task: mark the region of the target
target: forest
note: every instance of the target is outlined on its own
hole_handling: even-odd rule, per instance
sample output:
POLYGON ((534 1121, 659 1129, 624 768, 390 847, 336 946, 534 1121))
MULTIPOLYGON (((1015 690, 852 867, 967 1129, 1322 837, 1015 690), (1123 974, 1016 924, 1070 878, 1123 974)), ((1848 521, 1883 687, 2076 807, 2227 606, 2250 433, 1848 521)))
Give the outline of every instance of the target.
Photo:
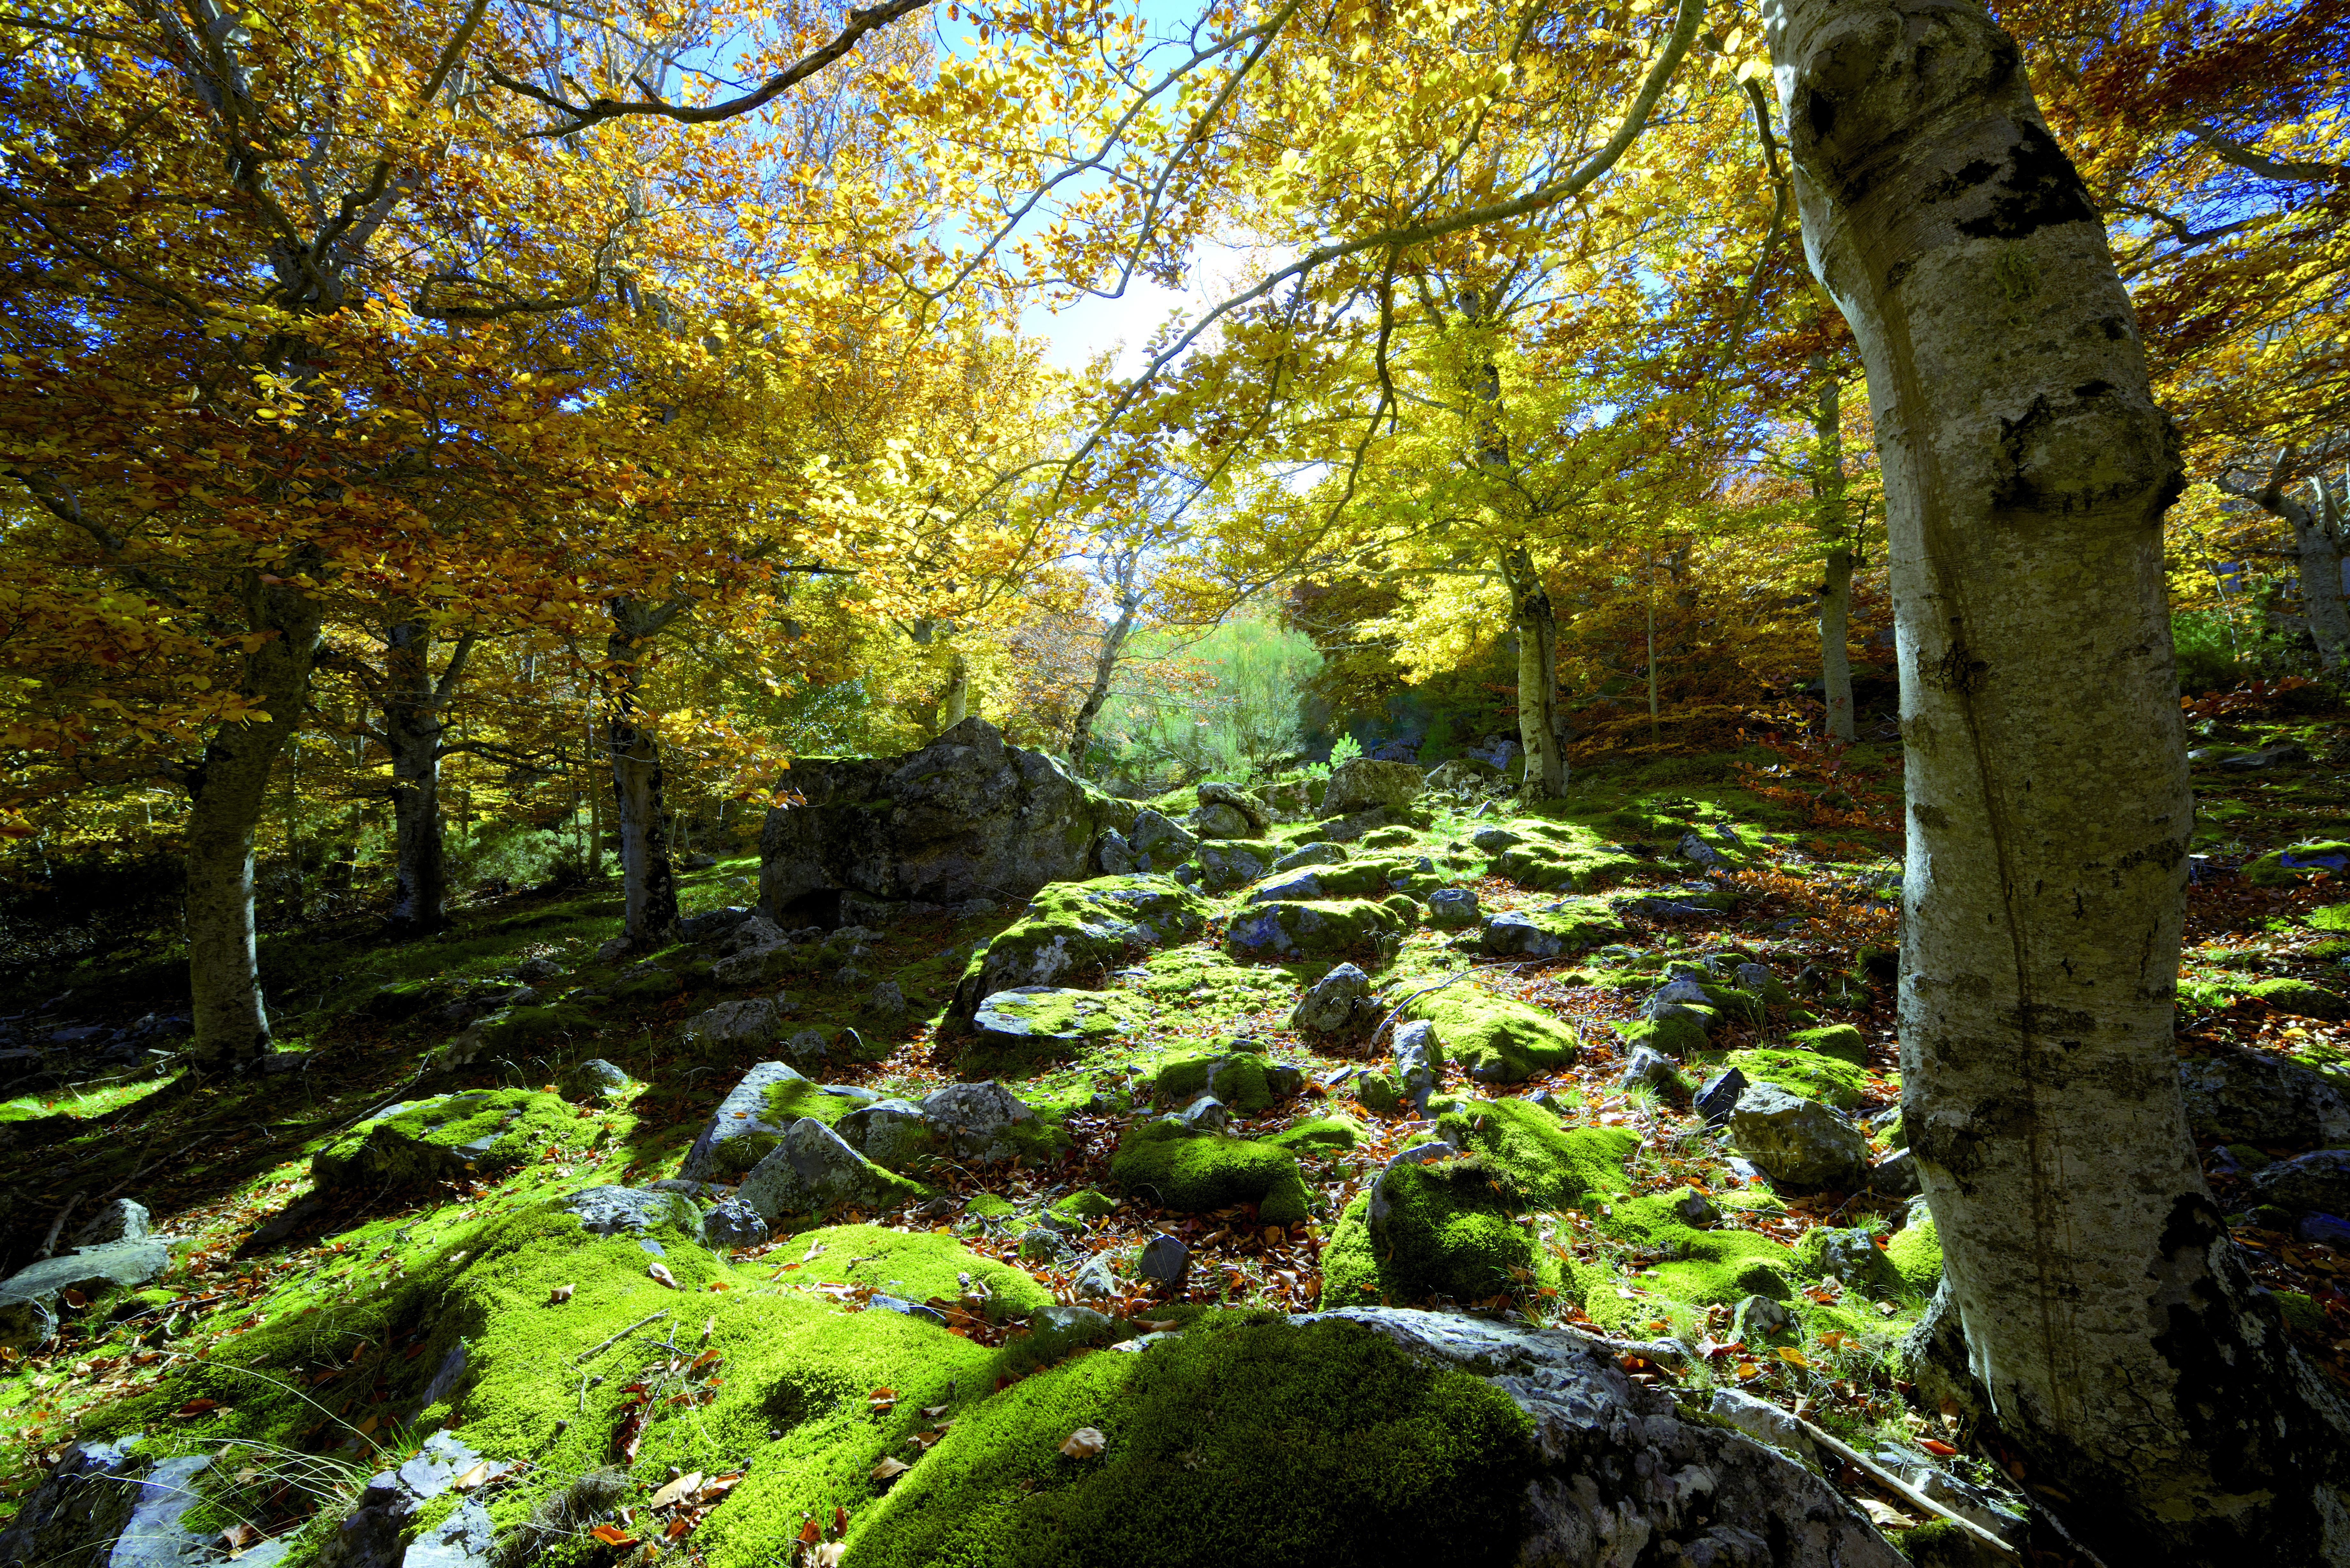
POLYGON ((1556 1568, 2350 1567, 2350 6, 2341 0, 26 0, 0 17, 0 1568, 1129 1568, 1447 1563, 1556 1568))

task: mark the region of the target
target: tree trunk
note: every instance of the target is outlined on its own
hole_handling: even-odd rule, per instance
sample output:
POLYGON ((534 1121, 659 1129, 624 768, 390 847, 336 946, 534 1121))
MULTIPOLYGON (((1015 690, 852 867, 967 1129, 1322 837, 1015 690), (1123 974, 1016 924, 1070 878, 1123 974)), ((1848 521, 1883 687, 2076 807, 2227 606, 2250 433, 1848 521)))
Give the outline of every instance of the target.
POLYGON ((1518 641, 1518 706, 1522 743, 1527 760, 1521 797, 1533 804, 1565 794, 1568 772, 1559 740, 1556 671, 1556 616, 1542 576, 1523 548, 1506 553, 1500 563, 1513 597, 1513 612, 1518 641))
POLYGON ((633 949, 657 947, 673 930, 679 915, 673 871, 667 846, 667 815, 658 741, 641 708, 640 642, 669 618, 644 612, 631 601, 616 601, 613 610, 614 628, 608 639, 610 690, 607 732, 619 833, 625 909, 623 936, 633 949))
POLYGON ((1840 383, 1825 352, 1812 355, 1810 368, 1817 386, 1814 467, 1811 482, 1814 531, 1825 549, 1823 582, 1819 589, 1818 633, 1825 712, 1825 732, 1829 739, 1848 743, 1856 739, 1847 641, 1853 557, 1847 516, 1842 447, 1840 383))
POLYGON ((1067 755, 1073 771, 1082 771, 1084 753, 1090 742, 1093 724, 1107 700, 1123 644, 1130 636, 1138 608, 1132 601, 1120 602, 1118 618, 1107 628, 1097 660, 1092 684, 1074 720, 1067 755))
POLYGON ((1769 0, 1764 16, 1793 147, 1806 252, 1859 342, 1883 452, 1906 735, 1908 827, 1899 1011, 1905 1113, 1974 1372, 2042 1499, 2109 1564, 2350 1563, 2350 1451, 2343 1402, 2286 1343, 2275 1299, 2252 1287, 2198 1168, 2177 1084, 2171 1029, 2191 815, 2164 584, 2160 520, 2181 486, 2175 433, 2152 401, 2141 348, 2096 211, 2033 106, 2016 47, 1978 6, 1867 0, 1769 0))
POLYGON ((2306 618, 2323 670, 2333 673, 2350 666, 2350 607, 2345 607, 2343 590, 2344 525, 2342 496, 2322 472, 2310 481, 2318 504, 2314 512, 2285 486, 2295 453, 2289 445, 2280 451, 2265 484, 2254 486, 2223 472, 2215 483, 2225 492, 2253 503, 2288 524, 2306 618))
POLYGON ((962 653, 956 651, 951 658, 948 681, 941 705, 941 722, 937 727, 940 733, 963 722, 968 713, 969 673, 967 662, 962 653))
POLYGON ((224 727, 213 737, 186 781, 192 798, 187 843, 186 921, 192 999, 193 1059, 203 1068, 231 1066, 267 1054, 271 1035, 257 973, 253 900, 255 831, 264 811, 272 765, 304 721, 320 625, 320 607, 296 587, 255 582, 248 589, 248 614, 255 631, 274 635, 245 658, 241 692, 260 701, 267 718, 224 727))
POLYGON ((443 825, 439 794, 444 706, 461 674, 473 643, 470 636, 461 639, 437 687, 429 666, 432 633, 424 623, 407 619, 390 628, 382 701, 383 736, 391 756, 396 880, 390 925, 404 935, 424 935, 446 926, 443 825))

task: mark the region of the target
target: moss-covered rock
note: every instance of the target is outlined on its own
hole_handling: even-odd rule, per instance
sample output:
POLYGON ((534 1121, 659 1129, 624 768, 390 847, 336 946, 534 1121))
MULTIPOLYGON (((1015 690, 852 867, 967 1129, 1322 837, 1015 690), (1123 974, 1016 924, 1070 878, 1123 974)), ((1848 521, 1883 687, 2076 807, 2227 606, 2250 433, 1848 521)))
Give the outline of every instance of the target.
POLYGON ((1628 1128, 1596 1127, 1566 1127, 1554 1113, 1526 1098, 1476 1100, 1445 1096, 1430 1100, 1428 1111, 1435 1119, 1434 1137, 1466 1153, 1476 1152, 1503 1175, 1532 1208, 1554 1210, 1577 1206, 1588 1197, 1621 1195, 1630 1189, 1623 1164, 1641 1140, 1628 1128))
POLYGON ((831 1214, 851 1209, 872 1212, 920 1197, 924 1189, 866 1158, 830 1127, 810 1117, 789 1126, 773 1149, 743 1177, 736 1195, 772 1226, 803 1217, 831 1214))
POLYGON ((1523 818, 1476 831, 1471 841, 1490 857, 1490 872, 1532 889, 1570 888, 1586 892, 1642 868, 1643 861, 1620 848, 1605 844, 1597 833, 1585 825, 1523 818))
POLYGON ((1048 1206, 1052 1213, 1070 1220, 1087 1220, 1106 1217, 1116 1212, 1117 1201, 1093 1189, 1085 1189, 1061 1197, 1048 1206))
POLYGON ((425 980, 406 980, 381 984, 364 1000, 357 1010, 360 1016, 384 1023, 402 1022, 448 996, 448 988, 443 982, 425 980))
POLYGON ((1690 1009, 1679 1008, 1660 1017, 1639 1019, 1613 1025, 1625 1044, 1627 1054, 1645 1045, 1677 1060, 1685 1060, 1708 1047, 1709 1037, 1704 1022, 1690 1009))
POLYGON ((1540 910, 1506 912, 1487 919, 1480 940, 1484 952, 1495 956, 1554 957, 1620 941, 1628 934, 1626 927, 1601 899, 1579 898, 1561 902, 1540 910))
POLYGON ((1829 1024, 1790 1033, 1788 1039, 1791 1045, 1834 1058, 1857 1067, 1865 1067, 1867 1063, 1867 1048, 1866 1039, 1857 1028, 1849 1024, 1829 1024))
POLYGON ((1943 1256, 1935 1222, 1920 1207, 1908 1224, 1887 1241, 1884 1253, 1898 1277, 1905 1293, 1913 1299, 1923 1300, 1931 1295, 1942 1276, 1943 1256))
MULTIPOLYGON (((1607 1232, 1640 1249, 1646 1259, 1636 1279, 1640 1289, 1690 1306, 1731 1305, 1752 1294, 1783 1302, 1794 1294, 1790 1280, 1797 1266, 1790 1248, 1750 1231, 1694 1225, 1687 1216, 1687 1192, 1653 1193, 1612 1204, 1599 1223, 1607 1232)), ((1614 1325, 1646 1309, 1616 1294, 1611 1287, 1586 1290, 1586 1312, 1597 1322, 1614 1325)))
POLYGON ((543 1052, 553 1041, 593 1033, 595 1025, 588 1012, 574 1003, 504 1008, 474 1022, 433 1054, 433 1065, 448 1069, 531 1052, 543 1052))
POLYGON ((2261 1002, 2279 1012, 2326 1021, 2350 1020, 2350 1001, 2338 993, 2299 980, 2281 977, 2261 981, 2244 988, 2241 993, 2261 1002))
POLYGON ((1392 1165, 1343 1214, 1324 1252, 1324 1307, 1378 1302, 1407 1305, 1441 1297, 1466 1303, 1503 1294, 1530 1294, 1540 1286, 1555 1284, 1558 1267, 1515 1216, 1525 1201, 1503 1171, 1480 1155, 1392 1165))
POLYGON ((1367 1130, 1359 1121, 1343 1114, 1300 1120, 1262 1140, 1293 1151, 1354 1148, 1367 1130))
POLYGON ((2262 855, 2241 868, 2240 875, 2255 886, 2266 888, 2289 887, 2315 875, 2329 871, 2340 877, 2350 870, 2350 840, 2306 841, 2262 855))
POLYGON ((1024 986, 989 995, 972 1016, 975 1045, 964 1054, 966 1069, 980 1056, 993 1065, 1035 1064, 1132 1036, 1147 1023, 1153 1011, 1145 1000, 1123 992, 1092 992, 1041 986, 1024 986))
POLYGON ((1259 880, 1281 853, 1280 846, 1262 840, 1227 840, 1201 844, 1198 857, 1202 885, 1211 892, 1221 893, 1259 880))
POLYGON ((1388 905, 1363 899, 1269 903, 1245 909, 1233 915, 1225 932, 1224 948, 1232 957, 1255 959, 1343 955, 1373 951, 1381 937, 1403 931, 1409 923, 1388 905))
POLYGON ((1256 1203, 1260 1219, 1266 1223, 1293 1224, 1306 1219, 1309 1193, 1292 1152, 1270 1143, 1196 1132, 1169 1121, 1154 1121, 1128 1129, 1109 1165, 1112 1177, 1123 1190, 1180 1212, 1201 1212, 1239 1203, 1256 1203))
POLYGON ((1246 1112, 1260 1111, 1297 1092, 1304 1083, 1302 1071, 1248 1051, 1228 1051, 1173 1058, 1161 1065, 1153 1083, 1156 1095, 1163 1101, 1184 1102, 1201 1094, 1211 1094, 1228 1106, 1246 1112))
POLYGON ((1201 929, 1209 911, 1204 898, 1170 877, 1145 874, 1101 877, 1086 882, 1052 884, 1038 892, 1020 919, 974 953, 957 985, 951 1009, 956 1017, 968 1019, 989 996, 1018 987, 1061 986, 1090 979, 1136 952, 1186 940, 1201 929))
POLYGON ((317 1152, 312 1158, 313 1181, 322 1189, 417 1189, 473 1179, 522 1166, 570 1130, 577 1113, 556 1096, 525 1090, 472 1090, 396 1106, 317 1152))
POLYGON ((2334 931, 2350 932, 2350 902, 2314 908, 2306 916, 2307 924, 2316 929, 2334 931))
POLYGON ((1558 1019, 1526 1003, 1496 996, 1465 981, 1430 992, 1411 1001, 1404 1010, 1407 1019, 1428 1021, 1433 1027, 1446 1060, 1482 1082, 1513 1083, 1572 1064, 1577 1055, 1578 1043, 1573 1031, 1558 1019))
POLYGON ((1737 1052, 1728 1060, 1752 1083, 1768 1083, 1840 1109, 1852 1110, 1867 1097, 1870 1085, 1864 1067, 1812 1051, 1753 1049, 1737 1052))
POLYGON ((1253 1322, 1236 1314, 1205 1321, 1139 1355, 1099 1354, 1061 1363, 960 1414, 947 1437, 854 1525, 845 1568, 929 1568, 1051 1563, 1071 1568, 1368 1568, 1375 1564, 1437 1562, 1477 1568, 1515 1562, 1524 1490, 1534 1473, 1528 1418, 1504 1396, 1471 1375, 1418 1363, 1380 1334, 1349 1323, 1253 1322), (1067 1458, 1060 1447, 1079 1427, 1101 1432, 1107 1446, 1093 1458, 1067 1458))

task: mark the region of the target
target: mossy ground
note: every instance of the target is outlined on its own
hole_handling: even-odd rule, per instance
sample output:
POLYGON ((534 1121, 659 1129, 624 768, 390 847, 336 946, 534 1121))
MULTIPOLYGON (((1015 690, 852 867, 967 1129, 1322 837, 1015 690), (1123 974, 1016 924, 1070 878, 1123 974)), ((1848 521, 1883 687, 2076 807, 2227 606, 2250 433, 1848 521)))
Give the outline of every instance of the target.
MULTIPOLYGON (((1389 946, 1352 952, 1392 1001, 1427 985, 1446 1062, 1429 1128, 1406 1106, 1361 1111, 1352 1092, 1386 1057, 1297 1036, 1289 1012, 1337 955, 1235 956, 1222 940, 1248 888, 1207 894, 1200 930, 1102 963, 1076 983, 1130 994, 1140 1008, 1118 1035, 1019 1070, 1042 1136, 1016 1164, 928 1171, 945 1211, 899 1208, 717 1258, 675 1230, 599 1241, 546 1204, 578 1188, 667 1177, 717 1100, 764 1050, 690 1047, 682 1024, 702 1008, 759 991, 714 987, 703 949, 652 954, 671 976, 631 995, 598 996, 640 960, 594 961, 619 912, 608 888, 519 898, 465 911, 442 937, 389 946, 359 930, 264 944, 287 1045, 319 1049, 307 1071, 265 1079, 151 1079, 21 1107, 0 1165, 0 1208, 14 1235, 39 1234, 72 1187, 111 1187, 166 1147, 193 1150, 134 1189, 189 1241, 150 1294, 161 1312, 118 1324, 81 1318, 50 1351, 0 1369, 0 1420, 26 1458, 76 1427, 155 1429, 190 1450, 235 1438, 357 1471, 446 1420, 484 1450, 533 1460, 532 1479, 493 1499, 502 1523, 519 1519, 567 1477, 612 1459, 629 1384, 657 1364, 661 1401, 629 1468, 637 1503, 671 1466, 746 1474, 686 1541, 715 1568, 747 1567, 810 1518, 847 1511, 852 1561, 1080 1561, 1050 1523, 1154 1508, 1133 1500, 1233 1473, 1135 1441, 1114 1484, 1011 1438, 1086 1408, 1112 1422, 1162 1397, 1130 1380, 1199 1336, 1190 1398, 1211 1397, 1232 1366, 1197 1328, 1143 1353, 1021 1351, 1024 1322, 1097 1253, 1111 1260, 1118 1333, 1222 1303, 1272 1313, 1413 1291, 1634 1334, 1732 1337, 1731 1309, 1746 1293, 1783 1296, 1797 1326, 1751 1362, 1709 1359, 1685 1375, 1793 1401, 1856 1440, 1907 1432, 1887 1359, 1939 1266, 1930 1228, 1866 1195, 1837 1211, 1738 1183, 1724 1144, 1674 1096, 1617 1085, 1635 1013, 1666 962, 1736 948, 1790 986, 1807 964, 1831 978, 1817 987, 1739 997, 1684 1074, 1691 1082, 1725 1064, 1874 1113, 1896 1092, 1889 989, 1853 955, 1889 942, 1892 919, 1866 903, 1898 882, 1898 842, 1871 826, 1807 825, 1805 805, 1736 785, 1714 764, 1580 773, 1568 799, 1534 813, 1440 807, 1406 842, 1350 848, 1388 890, 1357 899, 1389 946), (259 1223, 308 1197, 311 1157, 363 1135, 366 1112, 463 1089, 530 1094, 588 1055, 616 1061, 640 1085, 613 1106, 546 1106, 519 1120, 523 1161, 447 1188, 338 1193, 282 1241, 255 1242, 259 1223), (1696 869, 1671 854, 1687 831, 1725 848, 1733 826, 1749 868, 1700 898, 1711 914, 1671 921, 1625 915, 1622 946, 1547 961, 1488 959, 1419 917, 1432 886, 1472 887, 1488 912, 1690 885, 1696 869), (1115 1179, 1120 1146, 1175 1163, 1144 1129, 1168 1064, 1238 1050, 1304 1069, 1302 1094, 1238 1094, 1229 1138, 1201 1139, 1195 1210, 1164 1202, 1163 1182, 1115 1179), (454 1030, 428 1023, 432 1009, 537 957, 564 971, 544 992, 567 1025, 456 1070, 418 1069, 454 1030), (1455 1241, 1420 1260, 1376 1257, 1360 1217, 1367 1181, 1409 1140, 1434 1134, 1475 1150, 1450 1177, 1406 1176, 1455 1241), (1797 1245, 1820 1224, 1882 1231, 1893 1282, 1877 1296, 1806 1275, 1797 1245), (600 1385, 571 1358, 639 1316, 666 1309, 681 1355, 626 1339, 600 1385), (1145 1289, 1133 1272, 1141 1240, 1165 1230, 1187 1241, 1194 1267, 1181 1293, 1145 1289), (456 1397, 419 1412, 424 1383, 461 1335, 473 1369, 456 1397), (1471 837, 1492 825, 1542 848, 1519 880, 1471 837), (1062 1253, 1020 1258, 1015 1241, 1049 1215, 1069 1229, 1062 1253), (951 1326, 859 1306, 875 1291, 936 1306, 951 1326), (1674 1207, 1693 1183, 1721 1213, 1692 1225, 1674 1207), (887 1491, 869 1474, 885 1454, 914 1467, 887 1491), (1461 1168, 1482 1173, 1486 1199, 1451 1193, 1461 1168), (1856 1035, 1796 1039, 1825 1018, 1856 1035), (372 1001, 387 983, 413 988, 397 1007, 372 1001)), ((786 979, 786 1031, 816 1027, 837 1044, 815 1076, 914 1098, 972 1066, 947 1013, 973 948, 1012 923, 1004 915, 912 920, 883 932, 856 989, 813 971, 786 979), (879 1023, 864 998, 877 978, 900 981, 911 1015, 879 1023)), ((2342 992, 2350 974, 2321 950, 2339 893, 2306 880, 2244 898, 2199 882, 2189 911, 2197 1002, 2183 1028, 2315 1062, 2344 1060, 2350 1030, 2263 1002, 2251 988, 2277 978, 2342 992)), ((2247 778, 2217 786, 2249 805, 2197 847, 2231 855, 2324 835, 2318 782, 2247 778)), ((2312 1346, 2350 1337, 2338 1294, 2277 1236, 2251 1266, 2311 1303, 2298 1331, 2312 1346)), ((748 860, 684 877, 689 909, 747 900, 748 860)), ((160 968, 78 981, 143 1012, 173 977, 160 968)), ((1416 1476, 1389 1493, 1357 1477, 1315 1496, 1400 1499, 1442 1521, 1416 1476)), ((1223 1482, 1195 1512, 1220 1531, 1259 1494, 1223 1482)), ((787 1108, 833 1122, 855 1102, 806 1087, 787 1108)), ((1265 1533, 1312 1561, 1345 1561, 1350 1544, 1265 1533)), ((1299 822, 1267 835, 1266 860, 1319 831, 1299 822)), ((608 1568, 578 1543, 544 1552, 564 1568, 608 1568)), ((1338 1516, 1286 1509, 1300 1532, 1338 1516)), ((1385 1430, 1334 1416, 1323 1431, 1385 1430)))

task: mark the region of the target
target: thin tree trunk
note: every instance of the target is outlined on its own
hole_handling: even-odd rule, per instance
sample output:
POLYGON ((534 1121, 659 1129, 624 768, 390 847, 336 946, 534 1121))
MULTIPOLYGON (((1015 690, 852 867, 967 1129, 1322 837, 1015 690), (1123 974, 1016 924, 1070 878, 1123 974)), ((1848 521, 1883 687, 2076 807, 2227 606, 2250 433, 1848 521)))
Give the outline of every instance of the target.
POLYGON ((1089 690, 1074 720, 1067 755, 1073 771, 1080 771, 1095 722, 1107 700, 1123 645, 1130 636, 1137 615, 1137 605, 1130 600, 1120 600, 1118 618, 1105 632, 1089 690))
POLYGON ((1568 773, 1559 738, 1556 670, 1557 618, 1542 576, 1527 551, 1520 547, 1504 554, 1500 564, 1513 596, 1513 615, 1518 639, 1518 705, 1522 744, 1527 760, 1521 797, 1535 804, 1565 794, 1568 773))
POLYGON ((941 705, 941 716, 938 729, 941 733, 962 722, 968 715, 969 672, 967 661, 961 651, 951 654, 948 681, 941 705))
POLYGON ((2191 810, 2166 604, 2161 517, 2181 488, 2175 433, 2153 402, 2139 342, 2096 210, 2033 106, 2016 45, 1972 4, 1920 8, 1889 0, 1767 0, 1764 15, 1792 145, 1807 254, 1859 342, 1883 454, 1904 712, 1908 825, 1898 1011, 1905 1113, 1975 1375, 2041 1498, 2109 1564, 2350 1563, 2350 1431, 2342 1400, 2287 1343, 2275 1299, 2253 1288, 2199 1169, 2178 1088, 2171 1033, 2191 810))
POLYGON ((614 799, 619 829, 625 909, 622 937, 639 950, 660 945, 674 929, 679 911, 674 875, 667 845, 668 816, 658 740, 641 707, 640 643, 675 615, 647 610, 623 599, 613 606, 614 628, 608 639, 610 691, 607 734, 614 784, 614 799))
POLYGON ((2306 620, 2323 669, 2330 673, 2350 667, 2350 607, 2345 607, 2343 590, 2344 524, 2341 497, 2322 472, 2310 482, 2318 504, 2315 512, 2285 486, 2295 453, 2290 446, 2281 449, 2264 485, 2249 485, 2224 472, 2216 482, 2220 489, 2255 504, 2286 523, 2291 532, 2306 620))
POLYGON ((396 889, 388 924, 403 934, 422 936, 446 925, 446 875, 440 782, 445 706, 461 678, 473 642, 471 633, 459 639, 437 684, 430 670, 432 629, 420 620, 403 620, 390 627, 383 695, 383 737, 392 758, 396 889))
POLYGON ((257 973, 253 901, 254 837, 264 810, 272 765, 304 721, 320 627, 319 606, 296 587, 254 582, 247 590, 250 624, 270 639, 245 657, 241 692, 259 700, 267 717, 218 731, 185 779, 192 797, 187 842, 186 924, 191 980, 193 1058, 200 1066, 218 1068, 253 1060, 270 1050, 270 1031, 257 973))
POLYGON ((1825 548, 1823 582, 1819 589, 1818 631, 1825 712, 1825 733, 1832 740, 1849 743, 1856 738, 1847 640, 1853 557, 1846 500, 1846 490, 1841 440, 1841 387, 1825 353, 1812 355, 1810 368, 1817 387, 1812 487, 1814 531, 1825 548))

